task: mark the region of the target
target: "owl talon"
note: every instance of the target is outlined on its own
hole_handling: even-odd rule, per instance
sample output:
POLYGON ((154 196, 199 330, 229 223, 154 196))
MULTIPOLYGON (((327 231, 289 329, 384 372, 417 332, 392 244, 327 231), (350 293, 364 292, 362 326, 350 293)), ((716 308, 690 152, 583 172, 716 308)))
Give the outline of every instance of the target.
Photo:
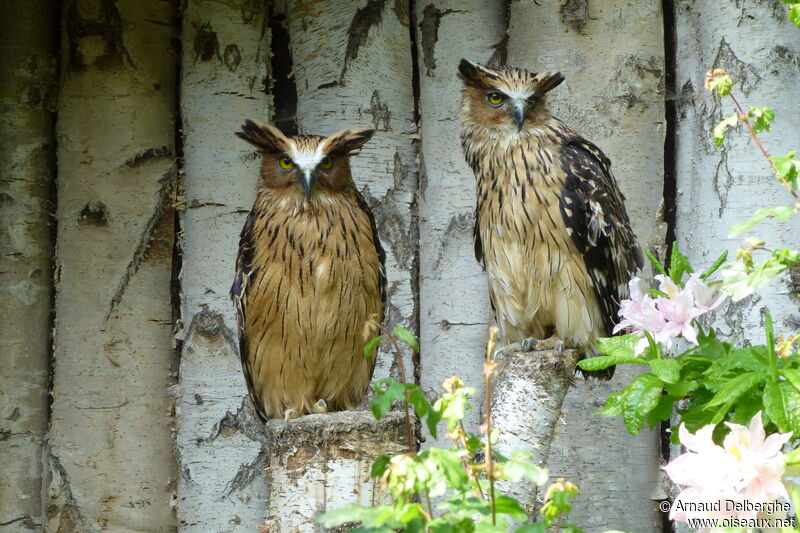
POLYGON ((300 415, 299 414, 298 412, 291 408, 288 408, 284 413, 284 421, 287 422, 291 419, 296 418, 300 415))
POLYGON ((565 345, 563 340, 554 336, 545 339, 525 338, 520 342, 521 350, 525 352, 545 350, 556 350, 560 356, 563 352, 565 345))
POLYGON ((319 399, 311 408, 312 413, 321 414, 327 413, 328 409, 326 401, 323 399, 319 399))

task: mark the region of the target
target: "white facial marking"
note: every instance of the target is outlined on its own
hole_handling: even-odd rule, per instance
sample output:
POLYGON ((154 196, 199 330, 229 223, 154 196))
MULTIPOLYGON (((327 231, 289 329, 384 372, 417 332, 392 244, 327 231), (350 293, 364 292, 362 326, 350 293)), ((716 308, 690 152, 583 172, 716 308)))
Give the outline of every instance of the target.
POLYGON ((297 168, 308 176, 317 166, 325 156, 325 155, 322 151, 323 146, 321 142, 313 152, 305 151, 298 151, 296 145, 292 144, 290 152, 288 154, 295 164, 297 168))

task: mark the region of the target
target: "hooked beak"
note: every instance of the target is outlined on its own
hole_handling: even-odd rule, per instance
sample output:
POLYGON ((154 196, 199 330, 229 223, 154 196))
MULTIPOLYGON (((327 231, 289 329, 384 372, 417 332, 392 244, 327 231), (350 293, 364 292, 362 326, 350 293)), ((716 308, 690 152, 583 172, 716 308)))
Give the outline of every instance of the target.
POLYGON ((301 175, 301 184, 306 194, 306 198, 310 200, 312 193, 312 191, 317 181, 317 177, 316 172, 310 172, 304 169, 301 175))
POLYGON ((514 106, 509 108, 509 113, 516 124, 519 132, 520 132, 522 128, 524 123, 525 111, 523 102, 515 101, 514 106))

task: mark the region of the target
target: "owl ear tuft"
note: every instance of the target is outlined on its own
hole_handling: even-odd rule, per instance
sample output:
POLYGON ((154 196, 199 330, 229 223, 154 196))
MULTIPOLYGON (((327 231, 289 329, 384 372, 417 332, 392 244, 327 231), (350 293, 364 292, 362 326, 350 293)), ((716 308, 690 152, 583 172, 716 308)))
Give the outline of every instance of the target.
POLYGON ((461 59, 461 60, 458 66, 458 76, 465 84, 482 87, 484 85, 483 80, 483 74, 484 72, 481 66, 466 59, 461 59))
POLYGON ((539 81, 537 90, 545 93, 553 89, 562 83, 566 78, 559 72, 547 72, 539 75, 539 81))
POLYGON ((240 131, 235 134, 257 148, 261 153, 284 153, 289 151, 290 145, 288 138, 279 130, 273 126, 256 122, 257 121, 247 120, 240 131))
POLYGON ((349 153, 362 147, 366 142, 370 140, 375 132, 375 129, 350 129, 339 131, 330 136, 326 141, 328 153, 349 153))

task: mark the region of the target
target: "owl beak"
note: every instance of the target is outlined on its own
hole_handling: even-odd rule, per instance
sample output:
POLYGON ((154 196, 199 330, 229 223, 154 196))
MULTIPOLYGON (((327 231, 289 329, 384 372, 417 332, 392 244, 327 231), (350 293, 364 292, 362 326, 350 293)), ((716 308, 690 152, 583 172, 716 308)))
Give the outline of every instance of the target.
POLYGON ((301 184, 306 194, 306 199, 311 199, 312 191, 317 181, 317 177, 316 172, 309 171, 304 169, 301 175, 301 184))
POLYGON ((519 133, 523 127, 525 114, 524 103, 518 101, 514 101, 514 106, 509 109, 509 113, 516 124, 518 128, 519 133))

